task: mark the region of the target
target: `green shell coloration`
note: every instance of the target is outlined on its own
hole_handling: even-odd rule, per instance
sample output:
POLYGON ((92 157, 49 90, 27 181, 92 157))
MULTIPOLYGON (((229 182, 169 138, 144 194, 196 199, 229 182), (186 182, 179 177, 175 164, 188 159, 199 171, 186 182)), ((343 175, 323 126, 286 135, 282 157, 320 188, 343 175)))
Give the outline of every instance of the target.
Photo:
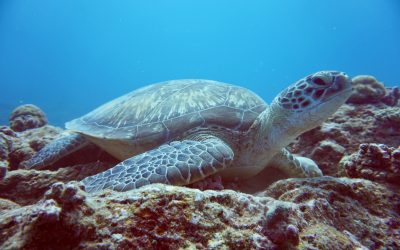
POLYGON ((173 80, 144 87, 113 100, 103 105, 91 112, 66 124, 66 128, 92 137, 104 140, 132 140, 136 141, 150 140, 162 143, 177 137, 190 130, 199 127, 220 127, 238 131, 247 131, 256 118, 268 106, 261 98, 249 90, 228 84, 209 80, 173 80))

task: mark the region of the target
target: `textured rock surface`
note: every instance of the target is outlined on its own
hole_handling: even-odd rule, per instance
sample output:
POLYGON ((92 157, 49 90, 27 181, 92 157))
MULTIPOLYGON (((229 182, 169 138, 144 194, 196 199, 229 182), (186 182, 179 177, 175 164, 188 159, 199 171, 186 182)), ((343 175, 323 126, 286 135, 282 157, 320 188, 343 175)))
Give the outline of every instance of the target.
POLYGON ((47 124, 47 120, 46 116, 42 110, 36 106, 31 104, 25 104, 27 105, 22 105, 16 108, 12 113, 10 117, 10 127, 15 131, 19 132, 24 131, 29 129, 41 127, 47 124))
POLYGON ((5 126, 0 126, 0 178, 1 180, 4 176, 9 166, 9 156, 12 144, 13 139, 11 139, 16 137, 16 135, 12 130, 5 126))
POLYGON ((123 193, 106 191, 93 195, 86 194, 74 183, 67 184, 57 183, 46 193, 44 198, 34 205, 9 209, 2 213, 0 219, 0 249, 12 248, 53 248, 61 246, 65 249, 77 248, 82 249, 124 249, 138 247, 145 249, 175 249, 179 248, 216 249, 352 249, 360 248, 371 249, 395 249, 400 247, 400 221, 399 214, 400 198, 397 194, 378 184, 365 180, 354 180, 343 178, 322 177, 313 179, 290 179, 277 182, 257 197, 228 190, 218 191, 201 191, 194 189, 156 184, 123 193))
POLYGON ((61 168, 55 171, 46 170, 42 171, 20 169, 9 172, 0 183, 0 198, 8 199, 21 205, 25 205, 32 204, 38 201, 54 182, 67 182, 73 180, 80 180, 87 176, 95 174, 104 171, 112 166, 110 164, 98 162, 96 163, 92 163, 77 165, 70 167, 61 168))
MULTIPOLYGON (((74 180, 80 180, 89 175, 92 175, 105 170, 115 163, 115 159, 97 147, 92 146, 88 146, 55 163, 54 166, 49 166, 48 170, 42 171, 20 169, 20 163, 32 157, 37 152, 50 142, 58 138, 62 135, 63 130, 49 125, 46 125, 41 127, 28 129, 28 130, 17 132, 6 126, 0 126, 0 197, 11 200, 21 205, 26 205, 35 203, 42 197, 44 192, 54 183, 59 181, 66 182, 74 180)), ((23 114, 24 109, 17 109, 14 116, 19 117, 17 114, 23 114)))
POLYGON ((340 164, 347 176, 355 178, 362 178, 382 182, 387 182, 396 184, 400 184, 400 148, 389 147, 383 144, 361 144, 358 151, 347 157, 343 158, 340 164))
POLYGON ((318 142, 317 146, 312 150, 311 155, 310 155, 312 159, 318 159, 320 164, 319 165, 319 166, 323 171, 325 175, 335 175, 337 172, 337 167, 331 163, 334 162, 339 162, 344 155, 346 151, 344 147, 332 140, 325 140, 318 142))
POLYGON ((391 88, 386 88, 386 94, 382 99, 381 101, 387 105, 391 106, 395 106, 397 105, 400 98, 400 91, 399 87, 389 87, 391 88))
POLYGON ((300 249, 355 249, 362 246, 366 249, 398 249, 400 242, 400 199, 398 187, 385 186, 362 179, 356 179, 325 177, 310 179, 293 179, 278 181, 261 194, 277 199, 297 204, 302 216, 306 221, 306 226, 300 233, 300 238, 303 244, 300 249))

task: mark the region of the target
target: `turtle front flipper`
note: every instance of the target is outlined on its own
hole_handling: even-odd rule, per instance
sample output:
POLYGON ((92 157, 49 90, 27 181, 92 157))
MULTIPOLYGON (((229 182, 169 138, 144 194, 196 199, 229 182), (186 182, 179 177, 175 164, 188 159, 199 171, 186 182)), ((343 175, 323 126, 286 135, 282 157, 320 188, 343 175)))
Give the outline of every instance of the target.
POLYGON ((22 168, 29 169, 35 169, 39 170, 49 166, 65 156, 68 155, 85 146, 89 143, 87 139, 83 136, 79 134, 75 133, 71 133, 60 138, 47 145, 43 148, 35 155, 30 159, 21 163, 22 168))
POLYGON ((248 179, 240 181, 238 184, 238 189, 243 192, 248 193, 254 193, 259 192, 265 190, 268 186, 274 182, 282 179, 291 178, 296 178, 317 177, 323 175, 317 164, 312 160, 306 157, 296 156, 292 154, 286 149, 283 149, 275 155, 269 162, 267 166, 258 174, 248 179))
POLYGON ((106 171, 93 176, 88 177, 82 180, 87 192, 93 192, 105 189, 110 189, 118 191, 126 191, 150 184, 155 183, 160 183, 176 185, 186 185, 198 181, 218 172, 232 164, 234 156, 232 149, 224 142, 217 137, 209 136, 205 140, 199 141, 190 140, 176 141, 161 146, 152 150, 130 158, 120 163, 114 167, 106 171))
POLYGON ((313 160, 309 158, 298 156, 293 155, 287 149, 283 149, 272 158, 268 165, 276 168, 281 171, 290 178, 299 178, 314 177, 318 177, 323 175, 317 164, 313 160))

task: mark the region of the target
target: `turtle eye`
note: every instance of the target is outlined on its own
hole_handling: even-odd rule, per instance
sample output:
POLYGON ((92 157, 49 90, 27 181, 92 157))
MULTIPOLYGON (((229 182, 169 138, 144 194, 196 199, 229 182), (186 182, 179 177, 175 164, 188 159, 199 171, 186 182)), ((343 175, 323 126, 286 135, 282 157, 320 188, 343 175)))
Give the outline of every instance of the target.
POLYGON ((320 77, 316 77, 312 79, 313 83, 315 83, 315 84, 320 86, 324 86, 326 85, 325 81, 321 78, 320 77))

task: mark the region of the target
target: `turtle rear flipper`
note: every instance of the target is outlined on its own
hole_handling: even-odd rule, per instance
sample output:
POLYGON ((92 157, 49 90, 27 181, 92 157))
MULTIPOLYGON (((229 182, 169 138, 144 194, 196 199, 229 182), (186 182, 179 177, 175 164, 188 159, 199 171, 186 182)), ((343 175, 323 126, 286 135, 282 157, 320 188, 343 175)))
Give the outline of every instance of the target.
POLYGON ((89 143, 85 137, 79 134, 71 133, 60 138, 47 145, 43 148, 35 155, 30 159, 21 163, 20 166, 26 169, 34 169, 39 170, 51 165, 57 161, 65 156, 70 154, 85 146, 89 143))
POLYGON ((214 174, 227 167, 232 164, 234 154, 231 148, 224 142, 216 137, 208 136, 207 139, 200 141, 189 140, 177 141, 162 145, 155 149, 127 159, 114 167, 104 172, 83 179, 82 182, 88 192, 92 192, 99 191, 103 189, 112 189, 118 191, 126 191, 150 184, 155 183, 161 183, 175 185, 187 185, 214 174))

